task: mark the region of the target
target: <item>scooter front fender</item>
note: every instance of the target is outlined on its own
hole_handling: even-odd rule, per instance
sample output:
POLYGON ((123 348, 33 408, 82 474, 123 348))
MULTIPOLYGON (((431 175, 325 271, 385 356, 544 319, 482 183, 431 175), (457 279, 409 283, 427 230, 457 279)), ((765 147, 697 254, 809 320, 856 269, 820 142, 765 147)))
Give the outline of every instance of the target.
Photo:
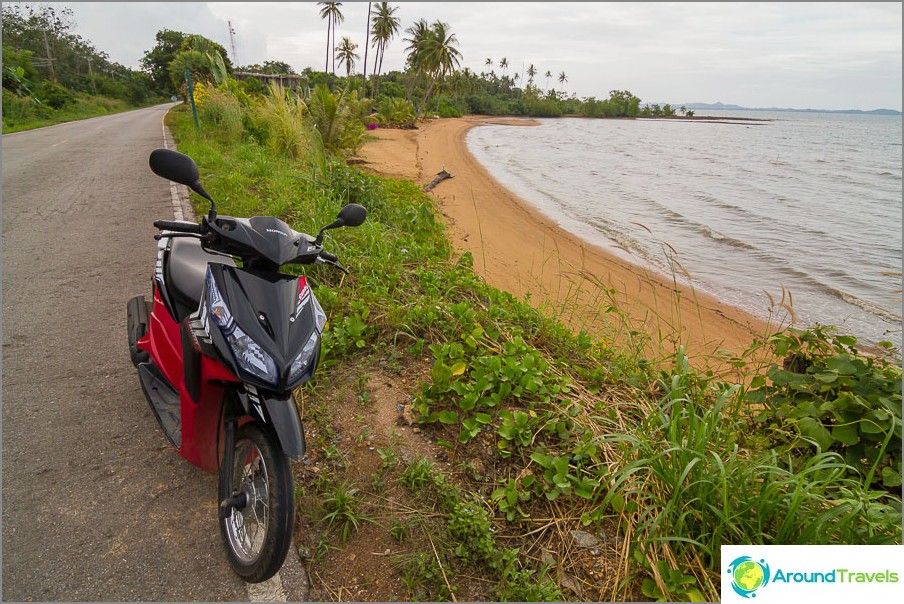
POLYGON ((293 395, 289 393, 282 396, 272 394, 266 395, 262 394, 253 387, 247 385, 243 388, 238 390, 238 397, 246 413, 257 421, 263 429, 271 433, 276 439, 283 453, 294 459, 299 459, 306 453, 306 443, 302 425, 293 395))

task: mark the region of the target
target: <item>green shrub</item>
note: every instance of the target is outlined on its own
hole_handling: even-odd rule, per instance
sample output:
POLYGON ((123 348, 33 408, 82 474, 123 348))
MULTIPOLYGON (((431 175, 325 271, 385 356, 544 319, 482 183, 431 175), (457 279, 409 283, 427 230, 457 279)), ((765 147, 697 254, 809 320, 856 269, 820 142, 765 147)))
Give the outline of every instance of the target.
POLYGON ((858 355, 855 338, 850 336, 833 336, 829 328, 818 327, 811 330, 789 329, 770 338, 768 342, 776 356, 785 359, 781 368, 774 363, 763 376, 756 378, 747 397, 749 402, 765 406, 756 419, 761 423, 771 427, 778 440, 792 444, 800 454, 809 455, 814 451, 834 451, 842 455, 846 463, 863 479, 899 493, 901 485, 902 439, 902 369, 882 358, 858 355))
POLYGON ((75 96, 70 90, 57 83, 48 80, 46 80, 36 87, 33 97, 52 108, 58 110, 75 102, 75 96))

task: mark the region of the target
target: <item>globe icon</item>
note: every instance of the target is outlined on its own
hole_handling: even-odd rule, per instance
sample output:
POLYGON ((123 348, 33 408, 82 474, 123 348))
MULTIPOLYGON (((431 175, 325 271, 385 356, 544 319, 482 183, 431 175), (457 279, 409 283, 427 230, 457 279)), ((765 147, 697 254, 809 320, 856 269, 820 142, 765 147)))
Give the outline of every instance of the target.
POLYGON ((745 591, 750 592, 754 591, 764 584, 765 577, 763 569, 758 563, 751 560, 740 563, 734 570, 733 577, 735 583, 745 591))

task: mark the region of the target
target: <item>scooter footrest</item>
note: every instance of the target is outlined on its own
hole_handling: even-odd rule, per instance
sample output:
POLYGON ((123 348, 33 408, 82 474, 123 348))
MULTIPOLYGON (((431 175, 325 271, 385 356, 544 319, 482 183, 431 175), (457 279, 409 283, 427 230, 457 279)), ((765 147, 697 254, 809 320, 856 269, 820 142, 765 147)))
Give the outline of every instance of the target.
POLYGON ((181 446, 181 412, 180 397, 178 391, 173 388, 155 365, 150 362, 138 364, 139 375, 142 388, 151 408, 155 415, 157 420, 167 437, 177 449, 181 446))

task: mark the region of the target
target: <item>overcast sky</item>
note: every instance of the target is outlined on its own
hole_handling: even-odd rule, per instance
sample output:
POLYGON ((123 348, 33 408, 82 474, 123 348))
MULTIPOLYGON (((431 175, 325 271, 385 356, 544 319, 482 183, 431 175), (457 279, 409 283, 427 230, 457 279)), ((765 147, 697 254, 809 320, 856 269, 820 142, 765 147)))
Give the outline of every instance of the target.
MULTIPOLYGON (((902 109, 902 3, 875 3, 611 3, 393 2, 403 29, 386 51, 383 71, 403 68, 406 29, 419 19, 446 21, 458 38, 463 66, 481 73, 490 57, 499 73, 499 59, 508 58, 509 74, 522 73, 533 63, 539 73, 534 83, 547 87, 546 70, 554 73, 548 85, 558 89, 558 73, 567 74, 566 91, 605 99, 611 89, 628 90, 646 102, 670 103, 719 102, 744 106, 831 109, 902 109)), ((144 53, 155 45, 155 32, 164 29, 201 34, 222 44, 233 55, 227 22, 232 22, 238 64, 244 65, 272 60, 285 61, 299 71, 306 67, 322 70, 326 54, 326 22, 320 19, 317 2, 135 3, 86 3, 62 3, 72 8, 76 32, 121 64, 137 68, 144 53)), ((368 2, 344 2, 341 9, 345 17, 336 37, 350 36, 363 60, 368 2)))

